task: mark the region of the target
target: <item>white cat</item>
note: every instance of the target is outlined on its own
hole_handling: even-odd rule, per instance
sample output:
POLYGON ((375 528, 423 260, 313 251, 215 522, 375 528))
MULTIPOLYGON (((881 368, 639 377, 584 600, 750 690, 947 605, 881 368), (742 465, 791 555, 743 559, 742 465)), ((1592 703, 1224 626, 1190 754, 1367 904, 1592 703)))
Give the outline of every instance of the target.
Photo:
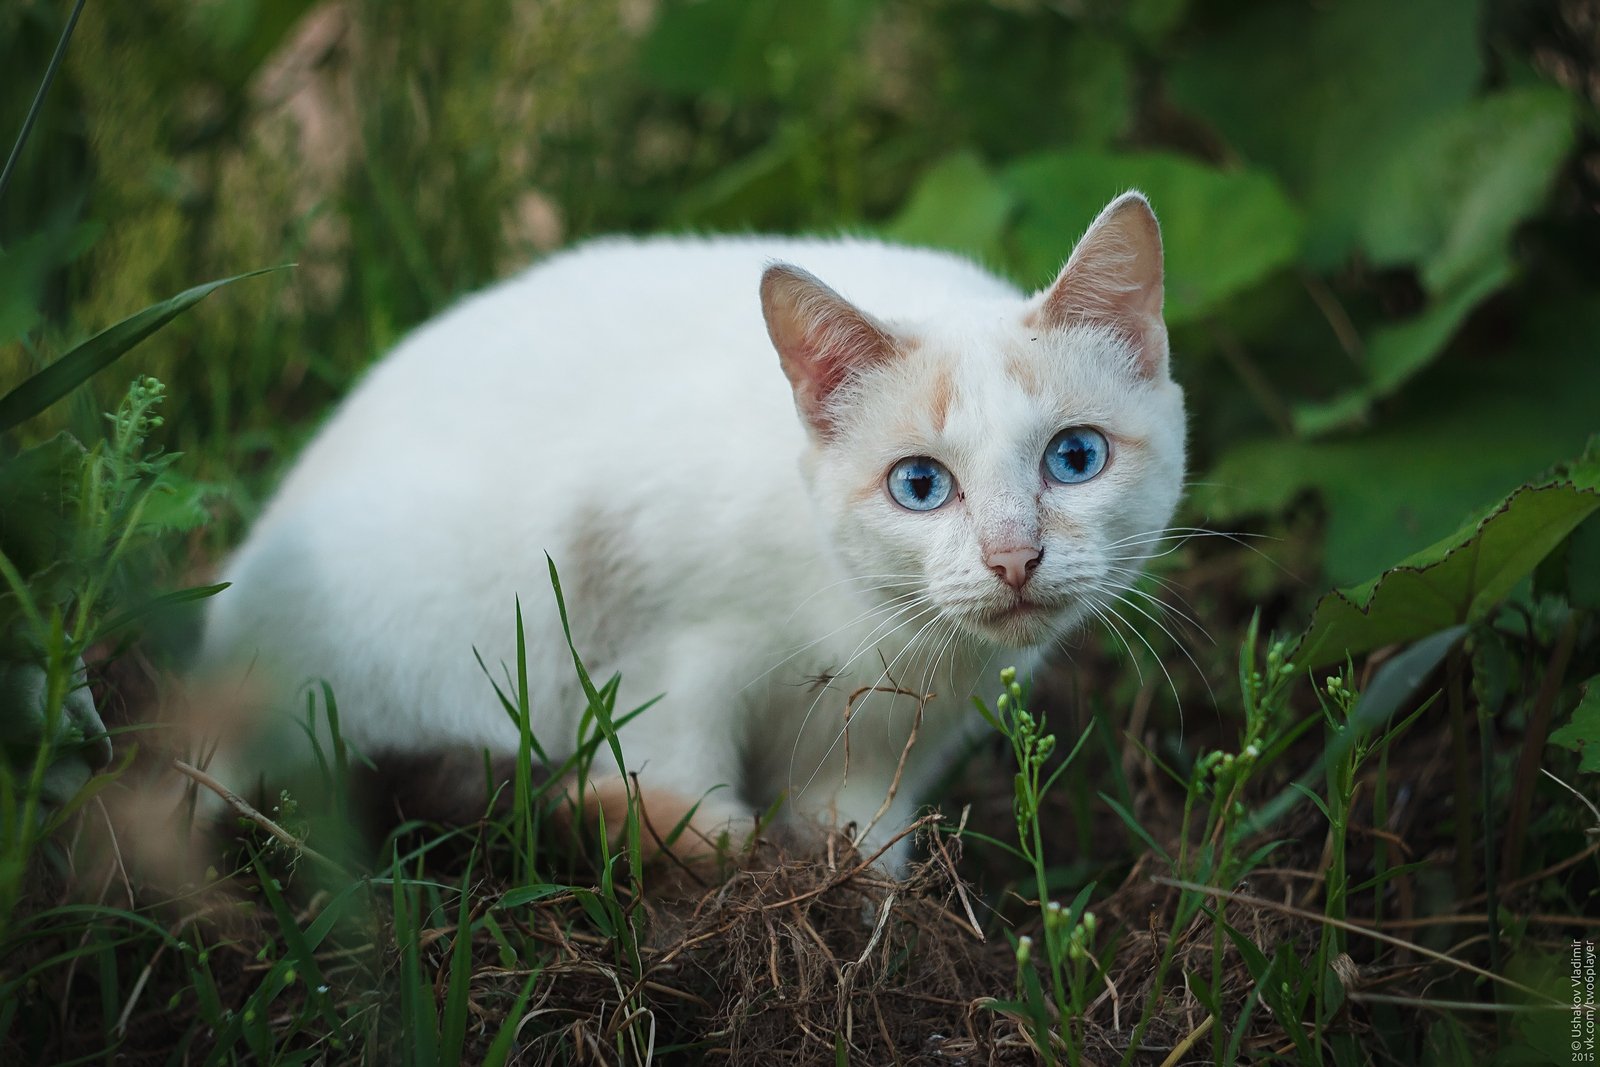
POLYGON ((584 703, 561 631, 544 553, 559 567, 577 648, 597 679, 621 671, 621 709, 666 694, 620 735, 656 831, 700 800, 695 833, 748 832, 753 814, 785 794, 787 816, 868 826, 885 803, 923 694, 932 692, 894 800, 866 840, 869 849, 907 825, 923 792, 980 720, 968 700, 1009 663, 1025 671, 1133 576, 1179 499, 1184 465, 1183 393, 1169 377, 1159 230, 1144 197, 1129 192, 1102 211, 1051 288, 1031 297, 956 255, 865 240, 737 237, 595 240, 468 299, 416 331, 374 369, 311 443, 225 571, 232 586, 210 603, 204 653, 210 663, 248 664, 288 692, 313 677, 333 685, 345 738, 372 757, 469 748, 515 754, 518 736, 473 652, 493 668, 515 661, 514 596, 524 609, 534 733, 555 759, 572 752, 584 703))

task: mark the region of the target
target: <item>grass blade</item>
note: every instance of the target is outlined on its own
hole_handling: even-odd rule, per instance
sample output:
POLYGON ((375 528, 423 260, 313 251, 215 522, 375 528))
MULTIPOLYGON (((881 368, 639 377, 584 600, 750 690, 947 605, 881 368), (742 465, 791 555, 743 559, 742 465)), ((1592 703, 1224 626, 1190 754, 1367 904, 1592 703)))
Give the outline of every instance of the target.
POLYGON ((451 948, 448 980, 439 1046, 442 1063, 462 1063, 468 1021, 468 996, 472 974, 472 935, 473 929, 471 904, 472 866, 477 854, 475 850, 469 857, 466 871, 462 878, 455 936, 451 948))
POLYGON ((17 163, 29 137, 63 59, 80 14, 85 4, 85 0, 77 0, 66 24, 10 154, 0 175, 0 201, 4 200, 17 163))
POLYGON ((0 433, 4 433, 53 404, 172 320, 221 286, 283 268, 270 267, 210 282, 187 290, 167 300, 146 308, 95 335, 21 383, 0 399, 0 433))

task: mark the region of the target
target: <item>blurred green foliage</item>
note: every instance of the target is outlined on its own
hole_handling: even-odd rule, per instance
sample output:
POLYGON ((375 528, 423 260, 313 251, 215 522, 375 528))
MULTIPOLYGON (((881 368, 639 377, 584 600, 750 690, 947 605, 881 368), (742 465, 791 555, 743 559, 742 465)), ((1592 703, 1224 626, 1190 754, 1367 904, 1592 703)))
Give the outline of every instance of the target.
MULTIPOLYGON (((1047 281, 1099 205, 1127 186, 1146 190, 1164 221, 1176 371, 1192 396, 1196 519, 1230 526, 1310 501, 1324 512, 1326 574, 1349 583, 1450 533, 1471 510, 1580 448, 1599 422, 1600 364, 1589 355, 1600 319, 1593 57, 1570 8, 1550 0, 1275 2, 1047 0, 622 0, 435 6, 415 0, 155 0, 135 7, 92 4, 14 192, 0 210, 0 374, 19 377, 79 337, 200 279, 293 259, 298 269, 223 294, 148 344, 140 359, 185 399, 171 432, 209 477, 257 486, 327 404, 404 331, 460 294, 588 233, 673 229, 857 230, 963 250, 1031 288, 1047 281)), ((16 123, 65 13, 64 5, 19 0, 0 13, 0 122, 16 123)), ((84 396, 36 429, 92 418, 110 399, 84 396)))

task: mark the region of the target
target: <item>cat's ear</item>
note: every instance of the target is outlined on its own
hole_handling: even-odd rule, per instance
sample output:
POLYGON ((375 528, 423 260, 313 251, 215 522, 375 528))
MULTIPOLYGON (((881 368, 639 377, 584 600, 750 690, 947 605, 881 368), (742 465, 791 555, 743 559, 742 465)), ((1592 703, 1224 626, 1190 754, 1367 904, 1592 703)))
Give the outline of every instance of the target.
POLYGON ((1138 372, 1152 379, 1165 373, 1168 351, 1167 334, 1162 315, 1163 289, 1163 255, 1159 225, 1144 195, 1131 190, 1112 201, 1096 218, 1073 251, 1071 257, 1034 312, 1037 323, 1051 329, 1084 324, 1103 324, 1117 329, 1133 346, 1138 372))
POLYGON ((793 389, 796 406, 814 432, 825 437, 832 433, 834 413, 829 398, 854 374, 892 359, 898 350, 889 330, 809 273, 789 264, 777 263, 766 268, 761 281, 761 301, 768 332, 793 389))

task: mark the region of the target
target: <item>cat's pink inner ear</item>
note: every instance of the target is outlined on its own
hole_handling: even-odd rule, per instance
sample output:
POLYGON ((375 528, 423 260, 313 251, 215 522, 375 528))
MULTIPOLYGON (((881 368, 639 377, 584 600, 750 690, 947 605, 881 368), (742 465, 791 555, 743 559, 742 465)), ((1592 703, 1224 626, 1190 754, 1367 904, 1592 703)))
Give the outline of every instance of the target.
POLYGON ((825 436, 833 431, 835 412, 829 400, 853 374, 891 359, 897 350, 894 338, 884 326, 857 308, 808 272, 781 262, 768 267, 761 280, 761 300, 768 332, 792 387, 798 409, 815 431, 825 436))
POLYGON ((1163 291, 1163 255, 1159 225, 1145 197, 1137 192, 1128 192, 1113 200, 1094 221, 1034 313, 1038 325, 1055 329, 1084 324, 1108 325, 1120 332, 1133 346, 1138 371, 1149 378, 1163 374, 1167 360, 1167 336, 1162 314, 1163 291))

